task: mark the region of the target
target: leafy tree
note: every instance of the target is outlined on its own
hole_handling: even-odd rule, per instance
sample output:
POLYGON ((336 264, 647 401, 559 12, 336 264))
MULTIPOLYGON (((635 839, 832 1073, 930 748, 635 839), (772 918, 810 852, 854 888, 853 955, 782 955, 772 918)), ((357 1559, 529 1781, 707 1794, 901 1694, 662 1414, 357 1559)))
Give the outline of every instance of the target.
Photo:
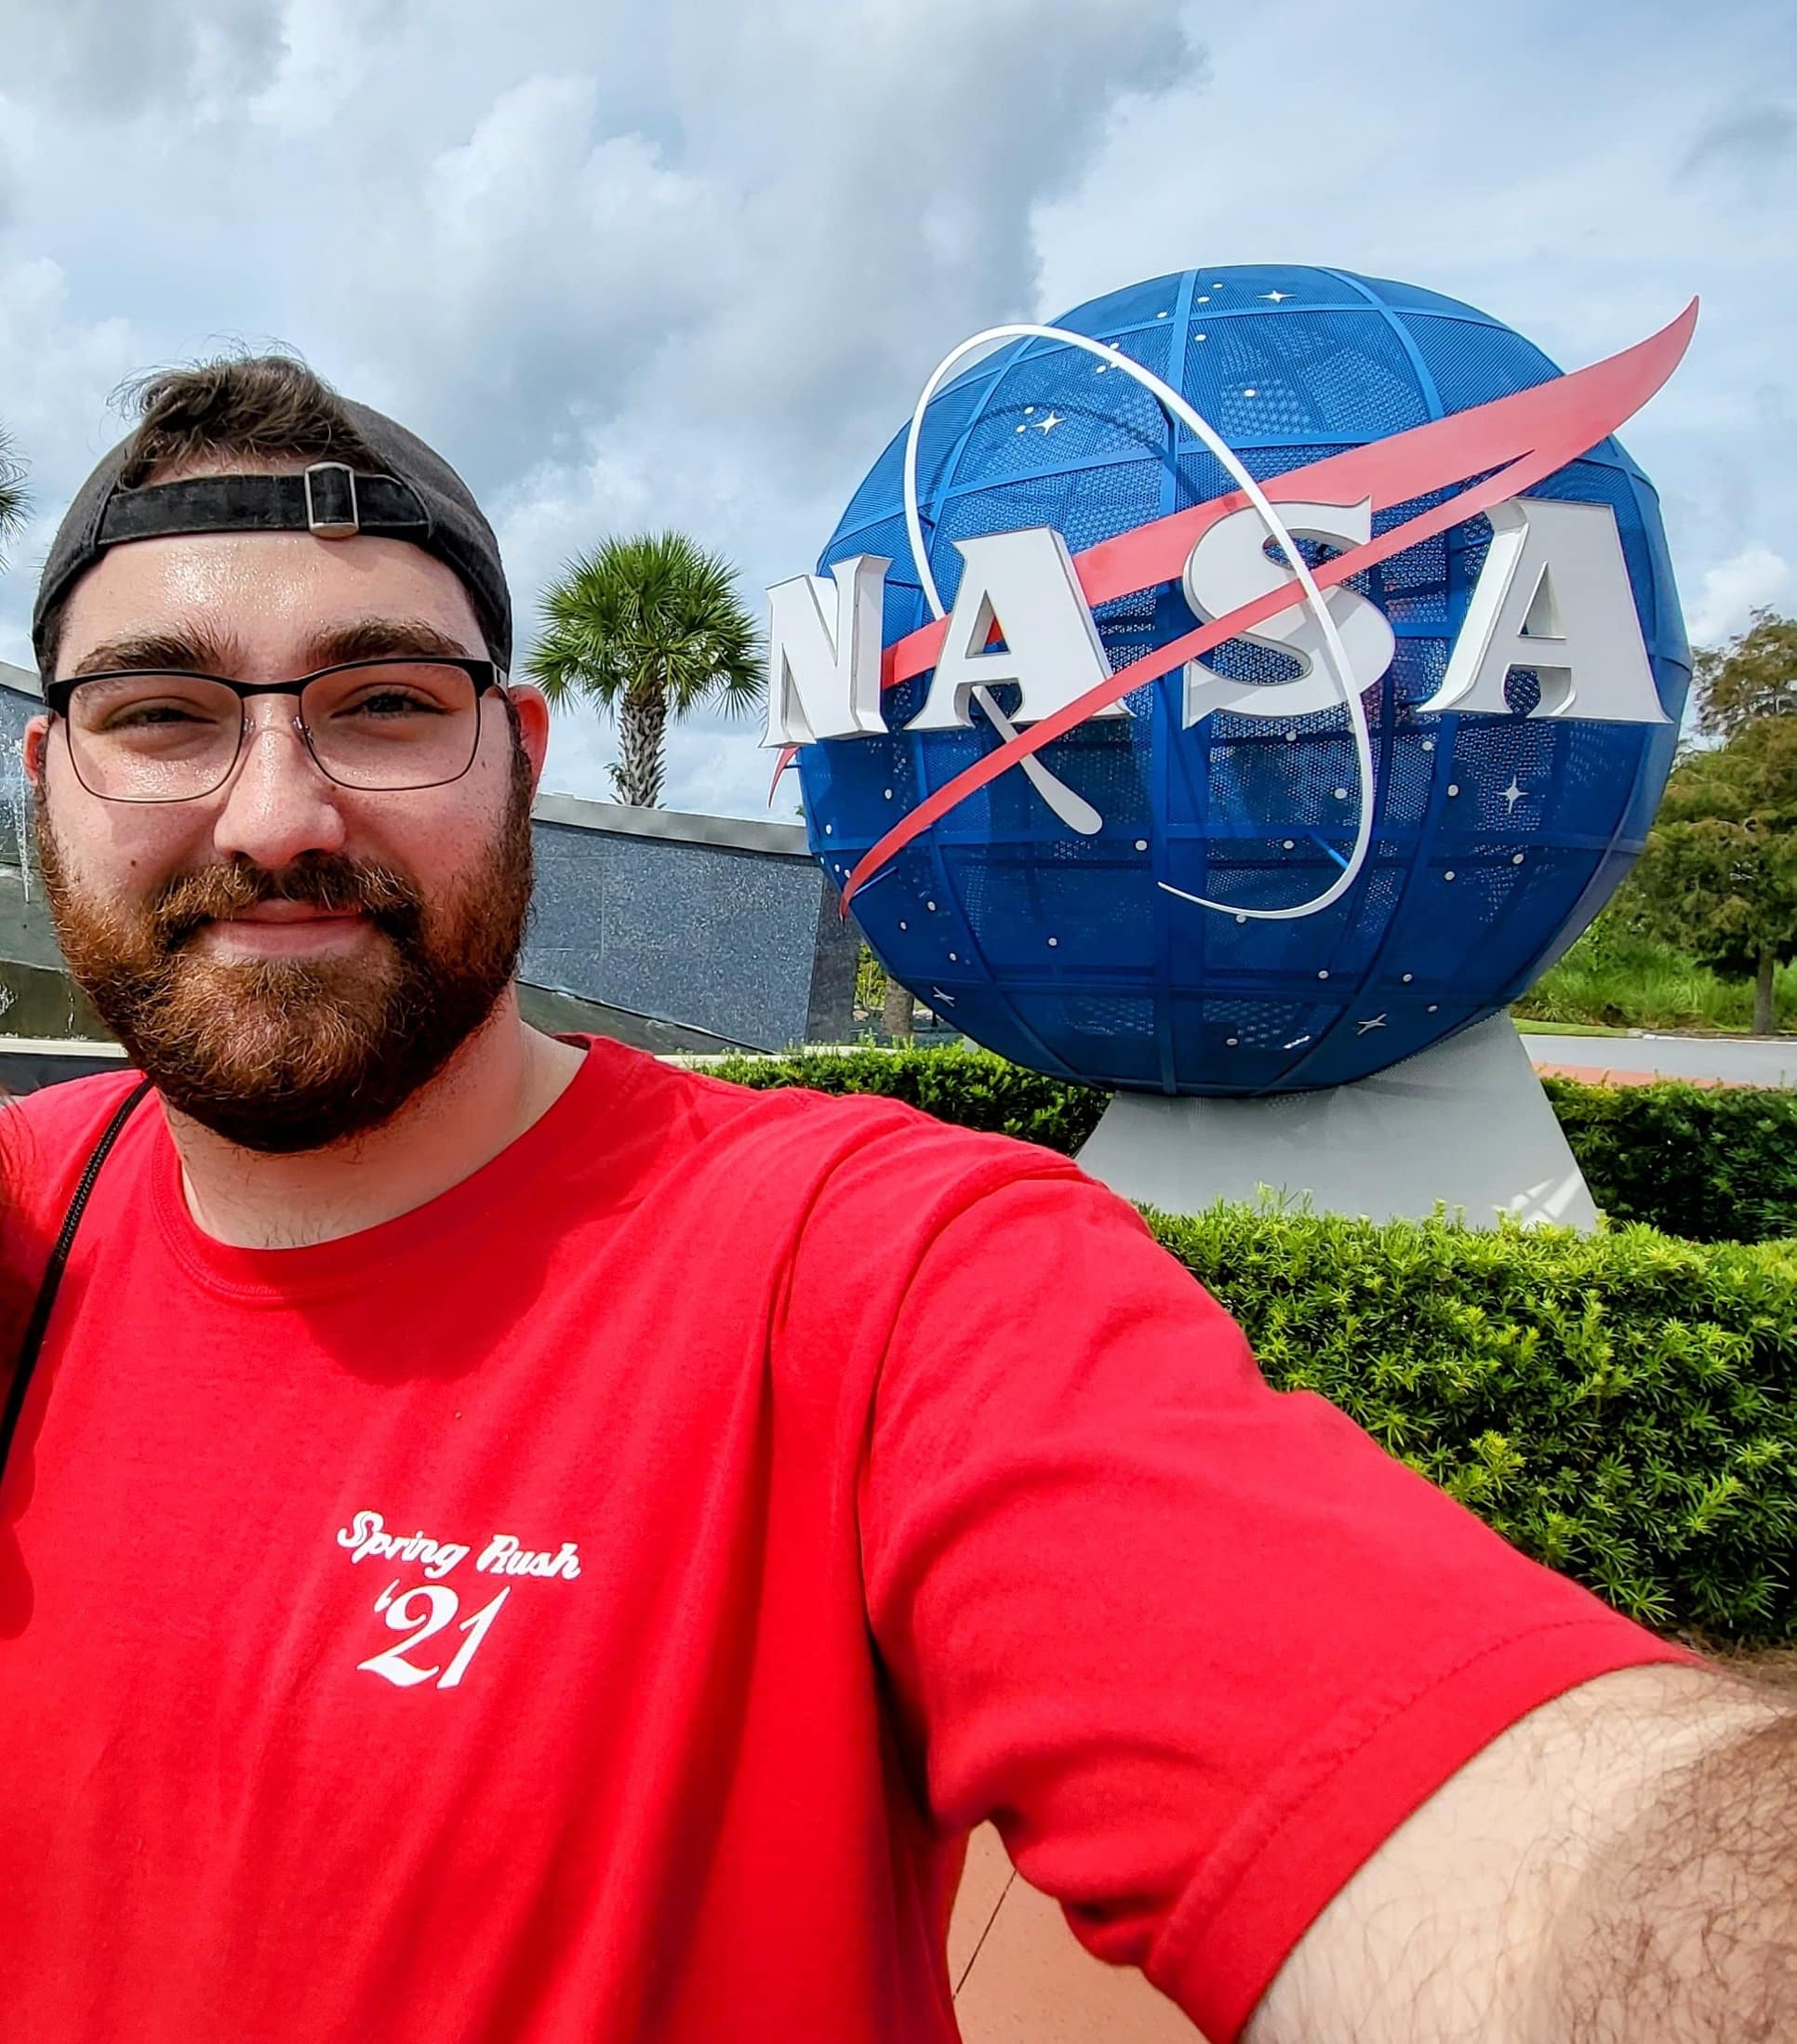
POLYGON ((585 697, 617 716, 621 757, 612 776, 619 801, 638 806, 658 806, 661 798, 668 723, 705 706, 737 715, 751 711, 765 696, 765 675, 757 625, 739 596, 735 572, 722 557, 707 552, 686 535, 672 532, 606 539, 595 551, 575 560, 541 601, 540 635, 526 661, 526 670, 556 706, 585 697))
POLYGON ((1699 699, 1699 728, 1708 735, 1731 738, 1762 718, 1797 715, 1797 620, 1762 608, 1752 612, 1749 628, 1722 649, 1697 649, 1693 658, 1693 675, 1699 699))
POLYGON ((1724 746, 1689 754, 1676 766, 1647 845, 1631 877, 1632 898, 1648 931, 1723 972, 1754 976, 1754 1030, 1770 1034, 1774 1025, 1774 976, 1777 965, 1797 956, 1797 717, 1779 711, 1745 721, 1724 746))

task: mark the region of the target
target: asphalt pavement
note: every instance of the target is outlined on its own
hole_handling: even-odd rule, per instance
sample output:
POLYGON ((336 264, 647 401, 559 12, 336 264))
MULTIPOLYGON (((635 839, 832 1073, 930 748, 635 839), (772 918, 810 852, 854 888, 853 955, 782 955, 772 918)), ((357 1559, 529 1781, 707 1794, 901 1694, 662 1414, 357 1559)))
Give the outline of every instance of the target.
POLYGON ((1797 1088, 1797 1036, 1772 1039, 1669 1035, 1583 1036, 1555 1033, 1533 1034, 1523 1025, 1520 1029, 1531 1060, 1539 1067, 1576 1068, 1584 1072, 1657 1076, 1724 1083, 1797 1088))

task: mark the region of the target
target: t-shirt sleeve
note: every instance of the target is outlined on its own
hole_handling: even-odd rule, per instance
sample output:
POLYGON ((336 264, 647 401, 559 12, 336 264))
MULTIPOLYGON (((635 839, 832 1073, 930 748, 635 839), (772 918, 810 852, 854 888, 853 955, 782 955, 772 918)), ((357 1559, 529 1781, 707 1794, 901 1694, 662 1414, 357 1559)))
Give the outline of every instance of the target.
POLYGON ((1513 1548, 1313 1394, 1271 1392, 1233 1322, 1115 1197, 1072 1175, 1022 1177, 971 1201, 922 1252, 896 1312, 876 1388, 860 1482, 861 1539, 871 1620, 935 1819, 956 1830, 992 1818, 1023 1876, 1060 1902, 1076 1933, 1100 1958, 1140 1966, 1218 2044, 1236 2037, 1286 1955, 1347 1878, 1411 1812, 1499 1732, 1554 1694, 1617 1667, 1676 1656, 1673 1650, 1513 1548))
POLYGON ((4 1374, 18 1344, 71 1198, 89 1154, 111 1115, 138 1082, 136 1072, 121 1071, 52 1084, 22 1097, 0 1099, 0 1376, 4 1374))

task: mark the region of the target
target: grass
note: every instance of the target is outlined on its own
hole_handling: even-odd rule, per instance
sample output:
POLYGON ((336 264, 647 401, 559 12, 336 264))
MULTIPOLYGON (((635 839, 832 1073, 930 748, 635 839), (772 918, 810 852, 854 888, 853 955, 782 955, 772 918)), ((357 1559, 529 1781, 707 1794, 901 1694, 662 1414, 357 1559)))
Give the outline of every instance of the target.
POLYGON ((1590 1023, 1548 1021, 1531 1017, 1519 1017, 1532 1035, 1562 1035, 1604 1038, 1628 1038, 1631 1032, 1628 1028, 1590 1023))
MULTIPOLYGON (((1688 957, 1639 936, 1608 926, 1603 917, 1511 1009, 1518 1023, 1746 1032, 1751 1028, 1753 989, 1750 980, 1726 979, 1688 957)), ((1781 1030, 1797 1030, 1797 965, 1781 968, 1775 981, 1775 1026, 1781 1030)))

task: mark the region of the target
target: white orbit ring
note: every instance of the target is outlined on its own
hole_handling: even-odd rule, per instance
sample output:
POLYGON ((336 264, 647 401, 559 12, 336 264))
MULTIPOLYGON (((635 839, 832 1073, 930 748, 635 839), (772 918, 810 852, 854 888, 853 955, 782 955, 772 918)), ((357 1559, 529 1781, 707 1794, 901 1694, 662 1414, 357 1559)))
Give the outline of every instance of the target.
POLYGON ((1283 909, 1257 909, 1225 903, 1159 882, 1162 890, 1213 910, 1252 920, 1296 920, 1318 913, 1342 897, 1358 877, 1370 848, 1374 807, 1371 744, 1365 711, 1339 631, 1310 568, 1270 500, 1236 454, 1186 399, 1146 367, 1107 344, 1060 327, 1029 323, 1011 323, 986 329, 960 344, 937 366, 921 393, 907 431, 903 483, 907 534, 923 594, 935 619, 945 613, 924 546, 917 494, 918 443, 923 420, 941 383, 967 353, 996 341, 1034 338, 1055 340, 1091 355, 1145 388, 1213 454, 1256 509, 1287 563, 1318 625, 1332 675, 1351 723, 1359 784, 1359 814, 1353 848, 1341 872, 1326 890, 1304 903, 1283 909))

